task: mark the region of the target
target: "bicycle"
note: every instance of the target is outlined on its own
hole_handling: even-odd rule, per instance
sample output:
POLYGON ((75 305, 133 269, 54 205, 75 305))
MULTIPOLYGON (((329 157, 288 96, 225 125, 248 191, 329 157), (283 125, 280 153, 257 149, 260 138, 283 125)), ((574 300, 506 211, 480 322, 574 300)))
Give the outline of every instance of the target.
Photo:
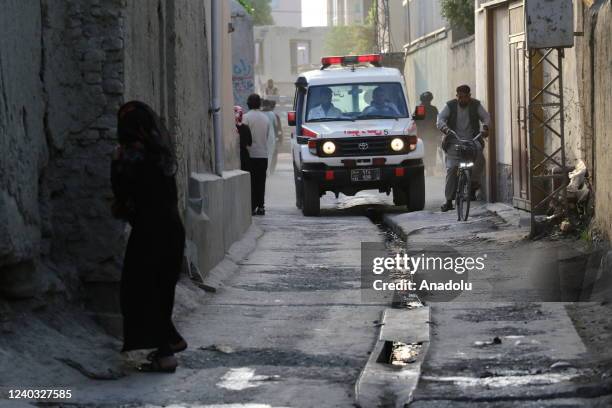
POLYGON ((460 159, 457 169, 457 188, 455 196, 458 221, 467 221, 469 214, 471 199, 471 184, 472 169, 477 159, 479 149, 476 144, 478 139, 482 137, 482 133, 478 133, 472 140, 465 140, 459 139, 455 132, 450 133, 457 139, 458 144, 453 145, 460 159))

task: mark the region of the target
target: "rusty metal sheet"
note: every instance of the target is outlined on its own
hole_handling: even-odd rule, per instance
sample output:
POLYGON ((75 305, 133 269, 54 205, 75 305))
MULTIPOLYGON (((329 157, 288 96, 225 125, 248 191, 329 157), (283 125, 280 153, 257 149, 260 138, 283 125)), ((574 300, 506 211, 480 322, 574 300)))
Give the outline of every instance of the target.
POLYGON ((573 7, 572 0, 525 0, 527 43, 529 48, 556 48, 560 47, 567 48, 573 47, 574 43, 574 28, 573 7))

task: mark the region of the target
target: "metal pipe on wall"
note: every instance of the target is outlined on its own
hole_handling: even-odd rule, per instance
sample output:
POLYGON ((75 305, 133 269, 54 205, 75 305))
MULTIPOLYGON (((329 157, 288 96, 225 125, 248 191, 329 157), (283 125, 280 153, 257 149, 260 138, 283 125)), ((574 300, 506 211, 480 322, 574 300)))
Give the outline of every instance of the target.
POLYGON ((217 175, 222 176, 224 167, 224 156, 223 139, 221 121, 221 86, 222 42, 222 21, 223 17, 221 0, 211 0, 211 49, 212 73, 211 77, 212 85, 212 106, 214 142, 214 170, 217 175))

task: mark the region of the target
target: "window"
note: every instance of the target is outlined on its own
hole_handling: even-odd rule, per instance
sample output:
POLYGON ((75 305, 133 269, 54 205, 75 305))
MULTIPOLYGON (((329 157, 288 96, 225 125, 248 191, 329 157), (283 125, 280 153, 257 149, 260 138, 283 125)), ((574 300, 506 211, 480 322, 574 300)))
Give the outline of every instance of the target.
POLYGON ((320 86, 312 86, 308 88, 306 122, 319 122, 343 120, 363 120, 393 118, 404 118, 409 116, 407 110, 404 93, 400 83, 363 83, 361 84, 351 84, 320 86))
POLYGON ((255 59, 254 63, 255 71, 258 73, 262 73, 264 69, 263 60, 264 62, 263 53, 263 44, 261 40, 258 40, 254 42, 255 48, 255 59))
POLYGON ((298 74, 298 73, 311 68, 310 66, 311 62, 311 52, 310 41, 304 40, 290 40, 291 74, 298 74))

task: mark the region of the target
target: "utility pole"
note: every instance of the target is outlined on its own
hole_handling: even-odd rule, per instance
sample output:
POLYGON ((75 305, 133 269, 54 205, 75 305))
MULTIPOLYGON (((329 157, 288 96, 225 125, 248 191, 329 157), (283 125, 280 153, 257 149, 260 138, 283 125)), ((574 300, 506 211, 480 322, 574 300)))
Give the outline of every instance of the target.
POLYGON ((222 48, 222 44, 221 40, 223 27, 222 20, 223 16, 221 0, 212 0, 211 5, 211 37, 212 85, 212 102, 211 109, 213 122, 214 142, 214 170, 217 175, 223 176, 224 164, 224 152, 221 119, 221 82, 222 74, 221 70, 222 48))

